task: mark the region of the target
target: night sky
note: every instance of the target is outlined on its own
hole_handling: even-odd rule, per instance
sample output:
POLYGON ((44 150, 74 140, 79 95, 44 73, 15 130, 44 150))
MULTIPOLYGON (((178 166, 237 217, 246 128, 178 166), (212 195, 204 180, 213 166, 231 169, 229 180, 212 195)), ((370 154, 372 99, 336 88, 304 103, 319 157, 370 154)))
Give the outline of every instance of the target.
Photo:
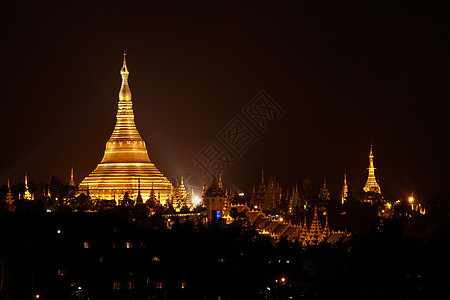
POLYGON ((93 170, 102 158, 105 144, 113 130, 121 78, 122 51, 126 50, 137 127, 148 148, 150 158, 170 180, 177 174, 192 174, 191 183, 203 181, 203 170, 195 166, 193 158, 233 120, 260 90, 265 90, 284 111, 284 115, 268 124, 266 132, 258 132, 259 138, 223 175, 225 184, 243 191, 259 183, 261 168, 268 175, 276 176, 287 189, 309 177, 317 189, 325 176, 332 196, 336 197, 340 191, 345 169, 353 191, 363 186, 367 177, 369 145, 373 143, 377 175, 383 193, 389 201, 404 198, 413 191, 420 200, 427 200, 448 188, 449 47, 450 12, 448 3, 412 2, 391 4, 308 3, 304 1, 208 1, 185 3, 158 1, 143 4, 132 1, 80 2, 72 6, 60 0, 54 3, 10 1, 0 11, 2 68, 1 76, 2 104, 1 116, 0 185, 6 184, 8 176, 13 184, 22 183, 25 170, 33 183, 46 182, 51 174, 68 181, 71 163, 75 169, 75 179, 78 183, 93 170))

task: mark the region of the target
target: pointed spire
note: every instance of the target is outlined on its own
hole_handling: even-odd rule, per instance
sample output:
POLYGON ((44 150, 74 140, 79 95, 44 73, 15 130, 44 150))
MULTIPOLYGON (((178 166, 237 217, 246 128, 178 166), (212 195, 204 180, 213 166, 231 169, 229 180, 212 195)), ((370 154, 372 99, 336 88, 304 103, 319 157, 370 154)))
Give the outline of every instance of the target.
POLYGON ((27 180, 27 174, 25 171, 25 191, 23 195, 23 199, 28 200, 32 200, 32 196, 30 192, 29 192, 27 180))
MULTIPOLYGON (((121 88, 119 94, 119 100, 124 101, 129 101, 130 103, 131 104, 132 95, 129 87, 128 82, 129 71, 126 64, 126 54, 124 51, 123 58, 123 65, 120 72, 122 79, 122 83, 121 88)), ((132 109, 130 104, 130 108, 127 107, 130 111, 127 110, 126 113, 132 112, 132 109)), ((133 117, 134 119, 134 114, 133 117)))
POLYGON ((206 186, 205 181, 203 181, 202 191, 201 193, 201 197, 203 200, 207 189, 206 186))
POLYGON ((143 204, 143 201, 141 193, 140 184, 140 177, 138 177, 138 194, 136 200, 136 204, 143 204))
POLYGON ((264 185, 264 171, 262 168, 261 173, 261 185, 264 185))
POLYGON ((376 168, 374 167, 374 163, 373 158, 374 160, 373 150, 373 146, 371 143, 370 147, 369 162, 369 167, 367 168, 368 172, 368 178, 366 183, 363 189, 366 192, 373 192, 381 194, 381 190, 375 176, 375 172, 376 168))
POLYGON ((323 234, 322 240, 324 240, 328 238, 330 236, 331 232, 330 228, 329 227, 328 219, 328 215, 325 210, 325 212, 324 213, 326 218, 325 227, 324 225, 322 236, 323 234))
POLYGON ((10 181, 8 177, 7 182, 8 192, 6 196, 6 203, 10 205, 13 205, 14 204, 14 200, 12 195, 10 185, 10 181))
POLYGON ((223 186, 221 173, 219 173, 218 186, 219 188, 223 189, 223 186))
POLYGON ((323 186, 320 190, 319 196, 320 200, 325 201, 329 201, 330 199, 330 194, 328 189, 326 185, 326 178, 324 178, 323 186))
POLYGON ((344 204, 347 199, 348 195, 348 188, 346 175, 346 171, 344 171, 344 181, 340 197, 341 199, 341 204, 344 204))
POLYGON ((74 177, 74 173, 73 164, 71 165, 71 169, 70 178, 69 185, 73 187, 74 185, 75 187, 74 177))
POLYGON ((374 168, 373 158, 374 158, 373 152, 372 150, 373 146, 371 143, 370 147, 369 162, 369 166, 368 170, 372 169, 374 170, 377 168, 374 168))
POLYGON ((123 55, 123 64, 120 74, 121 72, 122 77, 124 75, 129 75, 129 73, 126 63, 126 56, 127 54, 124 50, 123 55))

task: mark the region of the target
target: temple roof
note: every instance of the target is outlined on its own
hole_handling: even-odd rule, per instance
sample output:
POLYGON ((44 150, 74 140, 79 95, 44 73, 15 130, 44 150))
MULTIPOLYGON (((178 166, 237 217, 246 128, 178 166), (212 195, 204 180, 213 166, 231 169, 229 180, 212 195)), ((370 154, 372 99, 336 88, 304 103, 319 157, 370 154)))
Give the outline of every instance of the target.
POLYGON ((215 175, 211 183, 211 184, 206 191, 205 194, 206 197, 226 197, 226 193, 225 192, 221 186, 221 180, 217 181, 215 175))

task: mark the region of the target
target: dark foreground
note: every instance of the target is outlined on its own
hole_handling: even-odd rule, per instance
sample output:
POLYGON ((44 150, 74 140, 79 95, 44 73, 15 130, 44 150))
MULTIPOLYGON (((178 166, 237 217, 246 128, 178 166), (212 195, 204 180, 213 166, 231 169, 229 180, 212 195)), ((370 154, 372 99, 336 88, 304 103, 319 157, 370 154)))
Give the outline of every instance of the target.
POLYGON ((430 236, 418 238, 405 237, 401 221, 388 221, 383 232, 374 231, 364 236, 355 236, 346 244, 324 245, 305 249, 283 240, 274 246, 268 237, 259 235, 251 228, 240 223, 226 226, 219 223, 206 227, 192 223, 176 224, 172 230, 145 229, 134 226, 111 214, 89 213, 1 213, 0 218, 1 299, 262 299, 431 299, 441 295, 449 271, 443 267, 448 263, 449 229, 438 230, 430 236))

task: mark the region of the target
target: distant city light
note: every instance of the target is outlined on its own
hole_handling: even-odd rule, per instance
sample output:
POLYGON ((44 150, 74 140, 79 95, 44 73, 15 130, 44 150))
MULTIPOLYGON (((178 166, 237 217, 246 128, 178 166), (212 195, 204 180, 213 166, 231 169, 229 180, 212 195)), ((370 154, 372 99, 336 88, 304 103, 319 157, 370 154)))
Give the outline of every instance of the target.
POLYGON ((239 196, 242 197, 246 194, 242 193, 244 192, 240 193, 239 192, 239 196))

